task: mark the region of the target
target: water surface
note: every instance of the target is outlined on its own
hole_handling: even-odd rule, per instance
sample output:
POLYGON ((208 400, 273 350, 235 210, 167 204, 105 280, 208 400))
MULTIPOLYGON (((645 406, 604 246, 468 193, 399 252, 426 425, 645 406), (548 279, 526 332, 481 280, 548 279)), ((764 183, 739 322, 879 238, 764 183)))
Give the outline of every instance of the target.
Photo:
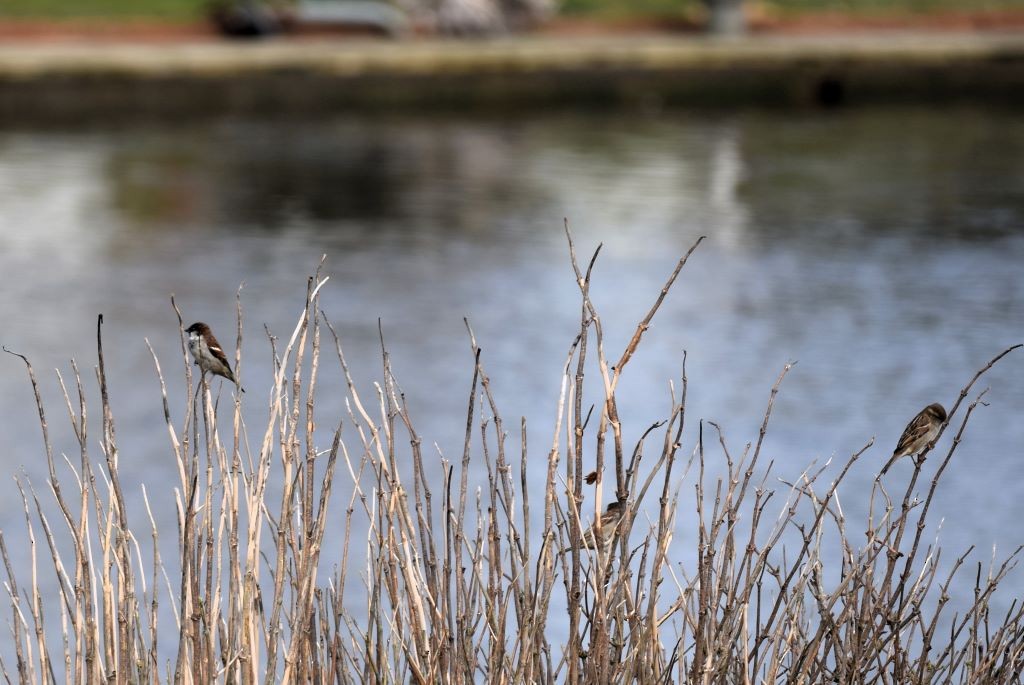
MULTIPOLYGON (((76 455, 53 371, 75 357, 92 383, 96 314, 105 314, 108 370, 121 449, 122 479, 135 507, 145 484, 170 544, 176 533, 169 483, 177 480, 147 338, 163 363, 178 421, 184 407, 176 319, 168 299, 173 292, 188 322, 204 319, 233 350, 235 293, 244 281, 246 414, 255 437, 271 371, 263 326, 286 338, 300 310, 307 276, 326 253, 324 307, 338 328, 364 397, 380 377, 378 319, 428 454, 460 457, 472 361, 463 316, 473 327, 507 425, 528 419, 532 459, 542 464, 551 438, 562 363, 578 326, 579 304, 562 228, 567 217, 584 257, 603 242, 591 294, 603 317, 608 347, 617 357, 682 252, 706 235, 650 329, 620 388, 620 405, 628 445, 668 410, 668 382, 679 378, 685 349, 690 403, 684 453, 693 449, 698 418, 718 422, 735 452, 756 438, 769 390, 786 361, 799 361, 783 385, 764 450, 779 478, 794 479, 812 460, 842 459, 877 437, 849 478, 841 500, 849 520, 862 521, 872 480, 910 418, 930 401, 952 405, 959 390, 989 358, 1024 337, 1024 128, 1018 112, 962 108, 940 112, 876 109, 835 113, 563 114, 497 119, 342 118, 311 121, 222 120, 172 126, 0 132, 0 314, 3 344, 30 357, 40 376, 57 450, 76 455)), ((941 485, 932 512, 950 559, 974 543, 984 561, 995 544, 1000 556, 1023 542, 1024 422, 1024 352, 1006 358, 986 379, 989 406, 979 409, 941 485)), ((0 365, 0 425, 5 473, 24 471, 42 488, 45 465, 30 387, 21 361, 9 356, 0 365)), ((326 363, 321 380, 321 425, 333 426, 343 410, 341 375, 326 363)), ((0 529, 17 540, 23 511, 9 480, 0 499, 0 529)), ((693 536, 692 482, 682 485, 678 535, 693 536)), ((335 496, 347 503, 352 484, 342 479, 335 496)), ((910 476, 903 463, 890 473, 897 483, 910 476)), ((543 468, 530 477, 541 488, 543 468)))

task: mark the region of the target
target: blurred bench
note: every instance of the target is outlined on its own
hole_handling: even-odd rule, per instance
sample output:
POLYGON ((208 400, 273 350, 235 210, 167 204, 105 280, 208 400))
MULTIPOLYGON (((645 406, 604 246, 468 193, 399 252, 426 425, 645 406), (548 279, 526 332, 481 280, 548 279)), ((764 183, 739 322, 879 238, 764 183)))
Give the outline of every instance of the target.
POLYGON ((258 37, 287 32, 319 32, 342 31, 369 32, 392 36, 402 35, 410 30, 410 23, 405 13, 395 6, 381 0, 303 0, 285 10, 275 8, 258 0, 225 0, 214 5, 211 11, 211 17, 220 32, 231 37, 258 37))

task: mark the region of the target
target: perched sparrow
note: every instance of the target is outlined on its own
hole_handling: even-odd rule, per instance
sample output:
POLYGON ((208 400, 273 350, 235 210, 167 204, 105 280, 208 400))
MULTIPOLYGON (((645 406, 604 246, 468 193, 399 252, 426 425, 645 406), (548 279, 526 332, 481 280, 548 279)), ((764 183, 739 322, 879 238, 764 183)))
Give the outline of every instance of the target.
POLYGON ((587 474, 584 478, 585 483, 590 484, 595 484, 598 479, 598 473, 596 470, 587 474))
POLYGON ((940 427, 947 417, 946 411, 941 404, 933 403, 921 411, 908 425, 902 435, 892 456, 878 475, 884 475, 893 463, 900 457, 919 454, 931 442, 937 437, 940 427))
POLYGON ((591 549, 603 548, 612 543, 616 530, 622 519, 625 509, 619 501, 615 500, 608 504, 606 511, 600 516, 600 533, 598 533, 596 523, 591 525, 582 535, 580 543, 582 548, 591 549))
MULTIPOLYGON (((237 381, 222 347, 210 330, 209 326, 201 322, 195 322, 185 330, 189 335, 189 349, 194 358, 196 363, 201 369, 203 373, 209 372, 223 377, 238 385, 237 381)), ((244 391, 239 385, 239 390, 244 391)))

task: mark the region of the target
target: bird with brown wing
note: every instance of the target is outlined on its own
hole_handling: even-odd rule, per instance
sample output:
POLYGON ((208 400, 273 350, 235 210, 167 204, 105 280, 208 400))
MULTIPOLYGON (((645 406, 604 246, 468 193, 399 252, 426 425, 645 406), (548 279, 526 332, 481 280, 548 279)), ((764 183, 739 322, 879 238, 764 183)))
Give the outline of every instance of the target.
POLYGON ((900 438, 892 456, 878 475, 883 476, 894 462, 901 457, 919 454, 931 443, 937 438, 942 424, 947 420, 947 415, 943 406, 938 403, 933 403, 924 408, 920 413, 915 416, 907 426, 900 438))
POLYGON ((626 511, 626 507, 617 499, 607 505, 605 512, 600 517, 600 527, 596 521, 584 531, 580 539, 580 547, 605 552, 615 539, 615 535, 626 511))
POLYGON ((241 392, 245 392, 238 383, 222 347, 213 334, 209 326, 202 322, 195 322, 185 330, 189 337, 188 347, 196 363, 204 374, 207 372, 224 377, 236 384, 241 392))

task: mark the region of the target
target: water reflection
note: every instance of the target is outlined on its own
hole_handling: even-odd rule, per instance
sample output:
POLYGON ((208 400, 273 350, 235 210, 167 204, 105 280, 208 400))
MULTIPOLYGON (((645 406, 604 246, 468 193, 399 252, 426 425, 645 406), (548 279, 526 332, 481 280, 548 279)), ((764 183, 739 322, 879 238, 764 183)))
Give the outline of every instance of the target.
MULTIPOLYGON (((332 282, 323 295, 364 394, 379 375, 377 320, 379 316, 423 441, 449 456, 460 454, 470 367, 462 316, 471 319, 507 421, 526 416, 533 446, 548 445, 561 365, 580 314, 562 232, 562 217, 569 217, 582 250, 604 243, 593 292, 614 351, 624 345, 678 257, 702 234, 708 236, 650 331, 622 386, 627 443, 667 410, 667 380, 679 376, 682 351, 687 350, 691 418, 714 418, 737 447, 755 437, 769 389, 785 361, 800 360, 784 386, 765 448, 781 475, 792 478, 811 460, 848 455, 875 435, 879 443, 855 470, 843 505, 852 521, 863 515, 860 499, 909 418, 931 400, 950 404, 963 383, 993 354, 1024 337, 1024 129, 1018 113, 968 109, 939 113, 904 109, 821 114, 551 115, 516 119, 347 119, 296 122, 222 121, 171 127, 0 134, 0 265, 6 278, 0 305, 4 345, 32 356, 54 417, 62 400, 49 372, 74 356, 90 368, 97 312, 104 312, 118 355, 108 360, 123 456, 123 480, 151 487, 177 476, 165 440, 148 339, 171 375, 181 359, 168 294, 174 293, 188 320, 205 320, 230 341, 236 288, 242 282, 247 325, 243 362, 252 426, 259 425, 259 390, 270 378, 263 324, 279 335, 293 326, 307 275, 324 252, 332 282)), ((994 506, 987 494, 1022 475, 1024 360, 1009 358, 990 379, 990 407, 979 413, 933 507, 945 518, 942 543, 957 553, 970 544, 1016 546, 1024 504, 1012 497, 994 506)), ((41 484, 40 444, 24 369, 12 358, 2 368, 0 402, 8 472, 22 467, 41 484)), ((341 415, 341 377, 324 373, 321 416, 341 415)), ((20 508, 5 496, 0 527, 17 530, 20 508)), ((160 523, 174 529, 173 500, 154 501, 160 523)), ((69 431, 54 419, 54 441, 68 452, 69 431)), ((684 539, 693 526, 684 506, 678 525, 684 539)))
POLYGON ((331 231, 358 230, 401 221, 410 231, 477 232, 496 207, 505 207, 512 198, 517 207, 537 206, 547 194, 537 179, 522 173, 517 131, 464 122, 442 122, 432 125, 405 123, 377 125, 368 122, 312 123, 297 124, 299 135, 293 127, 271 127, 249 123, 148 137, 141 143, 117 149, 110 158, 109 173, 116 206, 130 220, 146 225, 170 221, 207 221, 272 230, 295 223, 315 223, 331 231))

